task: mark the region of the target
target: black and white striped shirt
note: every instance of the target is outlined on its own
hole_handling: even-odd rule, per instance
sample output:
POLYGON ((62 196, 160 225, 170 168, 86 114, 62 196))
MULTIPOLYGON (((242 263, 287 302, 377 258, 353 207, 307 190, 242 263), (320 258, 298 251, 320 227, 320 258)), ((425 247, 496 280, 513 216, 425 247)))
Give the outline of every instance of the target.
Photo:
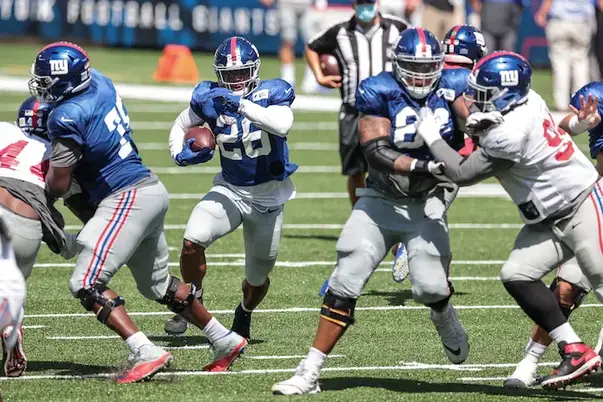
POLYGON ((391 71, 392 65, 389 55, 391 45, 403 30, 410 26, 403 20, 393 16, 380 14, 381 21, 367 31, 363 30, 354 17, 349 20, 337 23, 311 39, 307 45, 310 49, 320 54, 332 54, 337 58, 342 74, 341 98, 344 104, 355 106, 355 93, 359 83, 366 78, 376 75, 384 70, 391 71))

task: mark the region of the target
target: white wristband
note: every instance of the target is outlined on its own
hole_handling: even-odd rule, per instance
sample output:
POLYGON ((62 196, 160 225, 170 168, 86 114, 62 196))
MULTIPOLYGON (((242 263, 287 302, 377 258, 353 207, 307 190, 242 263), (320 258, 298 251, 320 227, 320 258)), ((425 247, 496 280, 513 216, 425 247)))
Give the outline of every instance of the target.
POLYGON ((578 117, 574 114, 570 119, 568 126, 570 130, 573 134, 580 134, 588 130, 589 127, 591 123, 588 119, 581 121, 579 121, 578 117))
POLYGON ((410 165, 410 170, 411 172, 414 171, 415 168, 418 161, 418 159, 413 159, 410 165))

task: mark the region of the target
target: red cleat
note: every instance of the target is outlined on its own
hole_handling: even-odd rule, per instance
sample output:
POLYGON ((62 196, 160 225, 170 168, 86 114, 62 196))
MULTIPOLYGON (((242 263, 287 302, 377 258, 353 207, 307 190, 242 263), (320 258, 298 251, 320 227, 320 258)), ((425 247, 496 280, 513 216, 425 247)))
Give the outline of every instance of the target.
POLYGON ((560 342, 559 348, 562 360, 558 367, 554 370, 552 374, 544 379, 541 384, 543 388, 552 389, 557 389, 573 383, 578 379, 596 370, 601 364, 601 357, 590 348, 589 346, 582 342, 574 343, 570 343, 560 342))
POLYGON ((116 380, 117 383, 128 383, 141 382, 149 380, 159 371, 170 366, 173 361, 173 357, 171 353, 165 351, 160 347, 153 345, 145 345, 140 347, 137 354, 131 354, 128 360, 131 367, 125 370, 116 380))
POLYGON ((203 368, 203 371, 214 372, 223 372, 228 370, 228 369, 240 355, 244 350, 248 344, 247 340, 236 333, 231 331, 227 336, 215 342, 213 346, 214 350, 214 361, 203 368))

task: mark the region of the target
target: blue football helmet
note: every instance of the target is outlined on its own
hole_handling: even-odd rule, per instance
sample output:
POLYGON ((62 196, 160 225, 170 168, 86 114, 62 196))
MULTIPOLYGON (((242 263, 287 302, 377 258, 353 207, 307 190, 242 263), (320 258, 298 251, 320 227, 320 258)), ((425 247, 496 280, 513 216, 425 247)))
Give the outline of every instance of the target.
POLYGON ((230 90, 236 95, 243 96, 253 90, 259 83, 260 56, 256 46, 244 38, 238 36, 234 36, 223 41, 216 50, 214 57, 214 69, 220 85, 230 90))
POLYGON ((30 71, 31 79, 29 83, 30 93, 40 102, 49 103, 56 102, 85 90, 90 84, 91 76, 90 61, 86 52, 77 45, 67 42, 57 42, 46 46, 38 53, 30 71))
POLYGON ((458 25, 449 30, 443 41, 444 59, 445 63, 458 64, 467 64, 472 68, 476 62, 487 54, 487 49, 483 34, 475 27, 468 25, 458 25))
POLYGON ((443 64, 443 53, 441 49, 440 43, 430 31, 420 28, 410 28, 403 31, 396 42, 392 45, 392 56, 394 68, 394 74, 396 78, 407 90, 412 97, 416 99, 422 99, 428 96, 436 84, 441 75, 443 64))
POLYGON ((500 51, 491 54, 483 58, 477 63, 469 76, 467 89, 464 96, 470 108, 484 112, 497 111, 504 113, 516 106, 526 101, 531 86, 532 68, 528 61, 520 55, 512 52, 500 51))
POLYGON ((48 137, 47 126, 48 117, 53 108, 51 104, 40 103, 33 97, 28 97, 21 105, 19 108, 17 118, 17 125, 25 132, 44 137, 48 137))

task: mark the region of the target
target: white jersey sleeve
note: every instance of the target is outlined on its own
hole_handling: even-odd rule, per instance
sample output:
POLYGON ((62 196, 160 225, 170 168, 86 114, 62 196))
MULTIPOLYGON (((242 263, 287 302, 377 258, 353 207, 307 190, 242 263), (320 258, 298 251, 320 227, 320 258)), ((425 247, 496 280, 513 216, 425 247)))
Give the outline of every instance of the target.
POLYGON ((535 91, 530 91, 527 102, 517 107, 505 115, 504 122, 487 131, 480 139, 480 144, 486 152, 493 156, 509 159, 515 162, 509 169, 501 172, 497 177, 518 208, 523 221, 529 224, 537 223, 549 217, 554 217, 562 211, 571 207, 576 199, 596 182, 598 174, 590 160, 580 151, 569 135, 561 133, 553 120, 543 99, 535 91))
POLYGON ((45 189, 45 176, 48 170, 51 151, 51 145, 49 141, 37 136, 26 134, 18 127, 10 123, 4 122, 0 122, 0 177, 12 178, 28 182, 39 186, 45 189))

